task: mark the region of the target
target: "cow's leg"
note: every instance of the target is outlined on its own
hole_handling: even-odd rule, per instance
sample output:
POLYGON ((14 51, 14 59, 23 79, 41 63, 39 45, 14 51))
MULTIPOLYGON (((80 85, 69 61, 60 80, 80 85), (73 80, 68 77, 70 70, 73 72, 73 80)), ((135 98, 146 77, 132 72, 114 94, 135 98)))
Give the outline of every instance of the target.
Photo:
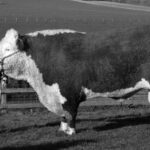
POLYGON ((62 131, 69 135, 75 134, 76 133, 75 128, 76 120, 77 112, 77 108, 76 110, 66 109, 65 110, 65 116, 61 118, 61 122, 59 131, 62 131))
POLYGON ((78 110, 80 103, 86 100, 86 96, 84 92, 82 90, 79 95, 75 98, 77 99, 70 99, 70 101, 65 102, 63 105, 63 106, 65 113, 65 117, 62 117, 60 128, 60 131, 62 131, 69 135, 75 134, 76 132, 76 119, 78 111, 78 110))
POLYGON ((61 117, 61 122, 59 130, 60 131, 66 132, 68 128, 68 125, 66 116, 62 116, 64 117, 61 117))
POLYGON ((68 129, 66 133, 69 135, 75 134, 76 132, 76 122, 77 110, 72 114, 71 115, 69 119, 68 117, 68 129))
POLYGON ((67 119, 67 117, 62 117, 61 123, 60 126, 59 131, 62 131, 69 135, 75 134, 76 133, 75 128, 75 122, 76 118, 75 117, 71 119, 67 119))

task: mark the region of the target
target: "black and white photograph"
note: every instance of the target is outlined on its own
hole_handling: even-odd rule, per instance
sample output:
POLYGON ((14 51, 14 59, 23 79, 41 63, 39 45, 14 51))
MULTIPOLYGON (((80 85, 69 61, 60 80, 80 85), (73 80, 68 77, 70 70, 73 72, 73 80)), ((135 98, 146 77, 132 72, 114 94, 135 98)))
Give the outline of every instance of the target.
POLYGON ((0 0, 0 150, 150 150, 150 0, 0 0))

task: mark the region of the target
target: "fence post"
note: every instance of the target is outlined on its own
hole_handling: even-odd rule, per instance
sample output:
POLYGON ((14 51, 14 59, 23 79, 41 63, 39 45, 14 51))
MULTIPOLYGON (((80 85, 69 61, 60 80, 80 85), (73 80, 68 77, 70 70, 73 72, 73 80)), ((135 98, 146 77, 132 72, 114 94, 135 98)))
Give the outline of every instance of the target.
POLYGON ((6 82, 7 78, 5 77, 4 77, 1 82, 0 84, 1 92, 1 108, 2 108, 1 112, 4 113, 8 110, 6 110, 7 106, 7 95, 4 93, 3 92, 6 88, 6 82))

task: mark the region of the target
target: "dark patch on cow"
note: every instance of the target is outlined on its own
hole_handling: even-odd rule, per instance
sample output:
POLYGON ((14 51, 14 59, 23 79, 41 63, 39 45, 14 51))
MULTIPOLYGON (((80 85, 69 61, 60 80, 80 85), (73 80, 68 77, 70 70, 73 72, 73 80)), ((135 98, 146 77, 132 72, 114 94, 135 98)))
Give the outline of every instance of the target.
POLYGON ((19 35, 19 37, 17 41, 17 45, 19 50, 22 51, 28 52, 28 51, 30 47, 30 42, 28 37, 27 36, 23 36, 19 35))
POLYGON ((96 36, 95 39, 91 39, 85 35, 77 33, 73 34, 69 33, 51 36, 44 36, 39 34, 37 37, 22 37, 23 41, 25 41, 22 50, 26 51, 29 56, 30 54, 32 58, 36 63, 39 69, 43 74, 43 76, 45 83, 50 85, 56 82, 58 83, 61 89, 61 93, 68 99, 74 99, 78 100, 81 92, 81 87, 84 86, 93 90, 94 91, 102 92, 111 91, 118 89, 130 87, 135 85, 143 77, 149 80, 150 78, 149 74, 143 74, 142 70, 145 65, 143 65, 149 61, 150 51, 146 48, 150 45, 146 44, 145 47, 140 47, 140 43, 144 40, 145 34, 135 33, 139 36, 132 34, 128 39, 124 39, 119 37, 114 36, 110 36, 107 40, 107 42, 101 41, 96 41, 96 36), (91 42, 94 40, 95 43, 91 42))

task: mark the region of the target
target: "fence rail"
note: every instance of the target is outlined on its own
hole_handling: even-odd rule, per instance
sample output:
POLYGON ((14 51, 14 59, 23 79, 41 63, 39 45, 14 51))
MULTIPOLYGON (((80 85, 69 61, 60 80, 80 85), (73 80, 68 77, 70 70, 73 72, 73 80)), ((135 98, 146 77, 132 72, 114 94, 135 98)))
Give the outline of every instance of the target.
POLYGON ((30 103, 32 102, 28 103, 30 102, 24 103, 16 103, 18 104, 14 103, 10 103, 12 104, 7 103, 8 99, 7 101, 7 95, 10 94, 15 94, 19 93, 20 94, 35 93, 35 91, 31 88, 5 88, 1 90, 1 98, 0 105, 0 109, 15 108, 31 108, 42 107, 42 105, 38 102, 34 101, 36 102, 30 103))
POLYGON ((7 88, 2 90, 2 94, 7 94, 20 93, 35 93, 35 91, 31 88, 7 88))
MULTIPOLYGON (((0 108, 1 109, 14 109, 31 108, 42 108, 43 106, 40 102, 36 101, 37 100, 30 102, 22 102, 21 98, 20 100, 19 98, 19 103, 15 103, 15 102, 8 103, 7 95, 9 94, 13 95, 14 94, 22 94, 35 93, 35 91, 31 88, 5 88, 1 90, 0 108)), ((143 101, 143 97, 145 97, 146 99, 147 96, 144 90, 139 92, 138 92, 133 99, 141 99, 138 101, 142 102, 143 101), (139 98, 136 97, 141 97, 139 98)), ((100 102, 100 99, 96 99, 92 100, 89 100, 87 104, 87 106, 92 105, 98 105, 96 104, 100 102)), ((107 98, 104 103, 104 99, 101 99, 101 103, 100 104, 102 103, 102 105, 108 104, 112 104, 114 102, 107 101, 107 98)), ((118 104, 117 102, 116 104, 118 104)))

